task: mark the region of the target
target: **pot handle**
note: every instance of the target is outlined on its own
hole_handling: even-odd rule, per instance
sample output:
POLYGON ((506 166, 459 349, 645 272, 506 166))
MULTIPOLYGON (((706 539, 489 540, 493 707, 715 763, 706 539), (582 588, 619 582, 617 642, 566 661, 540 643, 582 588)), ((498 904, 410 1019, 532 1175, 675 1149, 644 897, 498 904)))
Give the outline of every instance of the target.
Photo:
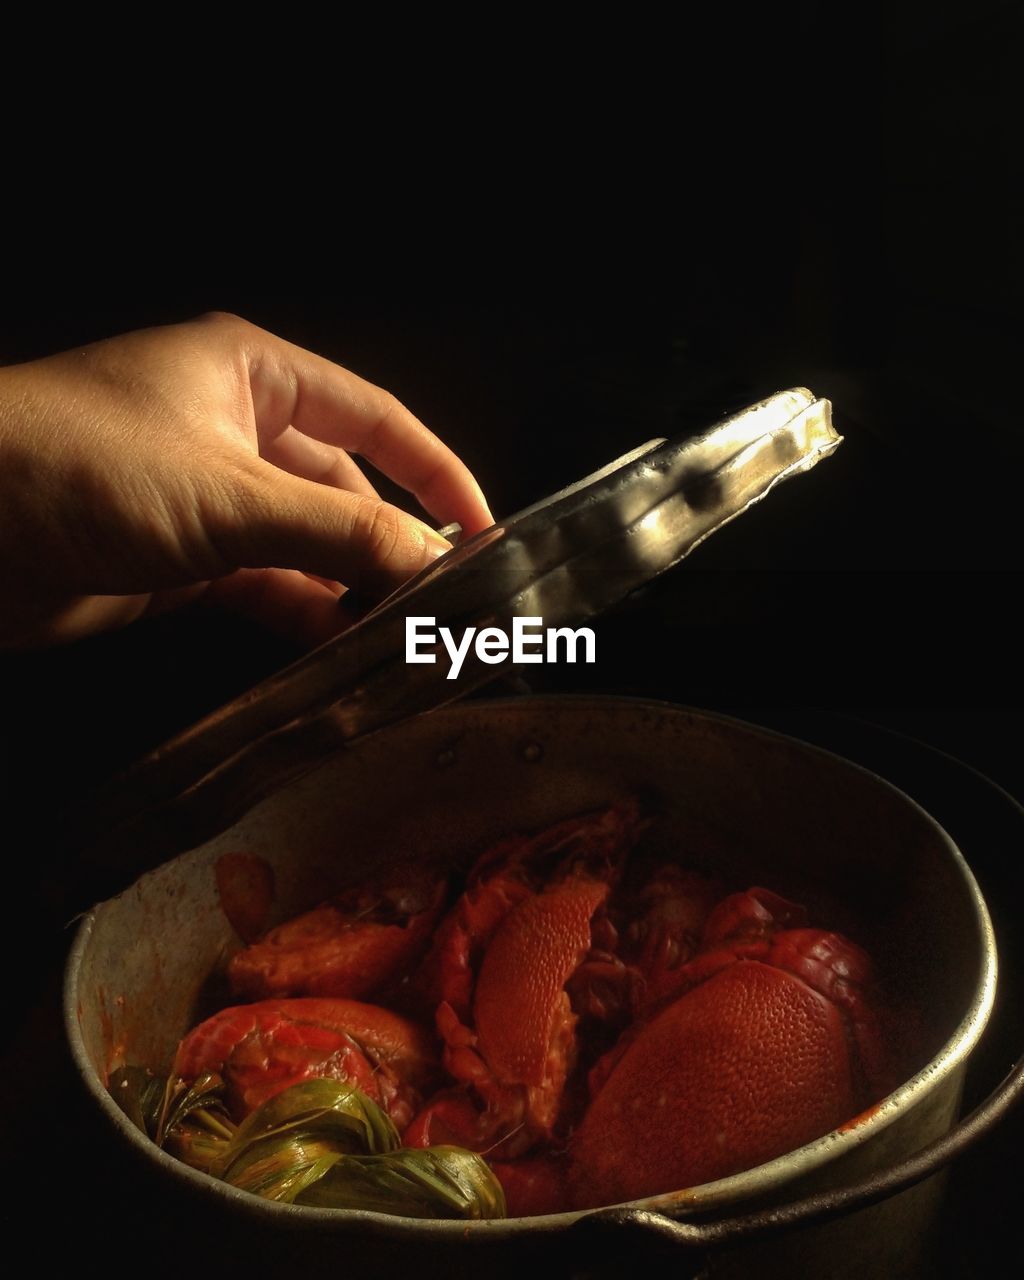
POLYGON ((727 1245, 757 1241, 800 1227, 821 1224, 873 1205, 918 1184, 946 1165, 973 1143, 984 1137, 1024 1095, 1024 1058, 1020 1058, 993 1092, 971 1113, 947 1133, 893 1167, 854 1185, 815 1194, 789 1204, 723 1219, 696 1223, 641 1209, 616 1208, 599 1211, 579 1219, 570 1230, 595 1245, 626 1236, 673 1248, 677 1253, 693 1254, 693 1268, 685 1274, 698 1276, 708 1250, 727 1245))
POLYGON ((649 1261, 651 1253, 670 1255, 673 1277, 677 1280, 700 1280, 707 1265, 707 1251, 715 1241, 708 1241, 706 1226, 673 1220, 657 1212, 619 1207, 601 1210, 578 1219, 568 1231, 577 1265, 581 1253, 587 1261, 579 1275, 602 1275, 601 1266, 610 1274, 621 1274, 620 1265, 628 1256, 635 1260, 640 1249, 649 1261), (591 1260, 599 1266, 597 1272, 587 1269, 591 1260))

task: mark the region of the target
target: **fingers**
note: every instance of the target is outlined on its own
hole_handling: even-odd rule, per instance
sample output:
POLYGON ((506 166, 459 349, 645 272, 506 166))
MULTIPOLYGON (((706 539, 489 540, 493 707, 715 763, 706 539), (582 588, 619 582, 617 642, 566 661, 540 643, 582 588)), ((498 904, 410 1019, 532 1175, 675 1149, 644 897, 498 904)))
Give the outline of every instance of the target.
POLYGON ((451 548, 449 544, 424 524, 396 508, 366 495, 339 490, 293 476, 260 459, 253 461, 226 510, 219 515, 214 539, 225 561, 236 566, 292 568, 352 587, 375 597, 389 592, 451 548))
POLYGON ((147 594, 109 596, 85 595, 52 599, 42 596, 24 602, 7 600, 0 624, 0 646, 14 649, 66 644, 109 629, 129 624, 146 613, 152 598, 147 594))
POLYGON ((328 589, 337 599, 347 590, 342 584, 334 580, 307 572, 306 576, 311 580, 328 589))
POLYGON ((337 365, 253 327, 246 325, 243 332, 255 416, 261 435, 274 436, 289 426, 324 443, 361 454, 413 495, 439 523, 459 522, 469 535, 494 523, 481 490, 466 465, 393 396, 337 365))
POLYGON ((345 451, 312 438, 289 426, 281 433, 261 446, 261 454, 266 460, 300 478, 361 494, 367 497, 379 500, 379 496, 358 465, 345 451))

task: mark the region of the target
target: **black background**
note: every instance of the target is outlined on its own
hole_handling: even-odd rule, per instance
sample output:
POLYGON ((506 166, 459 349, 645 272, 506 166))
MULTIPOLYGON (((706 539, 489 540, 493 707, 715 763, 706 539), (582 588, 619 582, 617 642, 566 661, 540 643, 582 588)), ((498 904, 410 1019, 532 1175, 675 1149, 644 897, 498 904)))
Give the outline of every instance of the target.
MULTIPOLYGON (((818 146, 794 162, 784 146, 766 159, 786 176, 773 186, 734 179, 725 196, 693 184, 666 206, 666 190, 635 189, 636 200, 660 205, 657 220, 550 219, 535 205, 531 233, 516 207, 421 286, 364 288, 346 261, 325 260, 301 296, 257 286, 262 273, 225 287, 197 269, 167 287, 144 267, 138 292, 55 279, 0 307, 0 361, 25 360, 143 325, 176 321, 214 307, 236 312, 393 390, 474 468, 497 516, 508 514, 649 438, 696 430, 766 393, 801 383, 832 399, 844 446, 827 462, 718 535, 689 561, 598 625, 597 666, 544 672, 543 688, 633 693, 727 710, 841 747, 883 741, 861 722, 910 734, 972 764, 1018 796, 1024 796, 1019 632, 1021 475, 1019 213, 1013 170, 1014 5, 993 5, 860 31, 854 45, 884 77, 870 86, 841 77, 818 146), (671 225, 679 205, 713 205, 697 233, 671 225)), ((58 974, 74 903, 65 890, 74 853, 62 840, 64 819, 113 771, 294 656, 288 644, 242 621, 193 609, 58 651, 4 656, 0 664, 9 887, 17 965, 5 1079, 74 1113, 56 1011, 58 974)), ((1001 1235, 1019 1120, 959 1175, 955 1274, 988 1274, 1001 1235)), ((990 887, 1002 896, 1019 886, 1019 830, 986 858, 990 887)), ((973 1089, 977 1096, 1022 1045, 1004 1042, 973 1089)))

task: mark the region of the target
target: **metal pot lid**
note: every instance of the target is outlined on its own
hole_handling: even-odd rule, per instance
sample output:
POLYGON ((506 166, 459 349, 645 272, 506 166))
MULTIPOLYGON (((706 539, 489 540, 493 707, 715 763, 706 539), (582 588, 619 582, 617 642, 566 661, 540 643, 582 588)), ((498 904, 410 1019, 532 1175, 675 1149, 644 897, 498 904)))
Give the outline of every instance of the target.
POLYGON ((728 418, 696 438, 651 441, 565 489, 478 534, 436 561, 353 627, 196 724, 140 761, 102 798, 91 820, 92 830, 105 832, 95 851, 111 868, 135 873, 218 833, 265 795, 315 766, 325 755, 369 733, 455 700, 493 679, 501 670, 470 645, 456 678, 450 678, 449 654, 441 642, 419 646, 420 662, 406 661, 406 618, 426 618, 458 638, 469 628, 496 627, 508 635, 516 618, 542 618, 545 628, 578 627, 677 563, 707 537, 761 499, 780 481, 809 469, 842 442, 831 424, 830 403, 799 387, 779 393, 728 418))

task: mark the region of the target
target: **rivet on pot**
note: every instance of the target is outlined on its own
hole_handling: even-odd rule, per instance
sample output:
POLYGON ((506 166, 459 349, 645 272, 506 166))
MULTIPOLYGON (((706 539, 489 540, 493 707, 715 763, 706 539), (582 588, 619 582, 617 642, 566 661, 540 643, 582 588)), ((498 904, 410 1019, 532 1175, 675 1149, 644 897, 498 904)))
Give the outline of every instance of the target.
POLYGON ((457 758, 454 748, 447 748, 438 753, 435 763, 440 768, 446 768, 451 766, 455 763, 457 758))
POLYGON ((532 763, 540 761, 543 757, 544 752, 542 746, 536 742, 528 742, 522 748, 522 757, 528 762, 532 763))

